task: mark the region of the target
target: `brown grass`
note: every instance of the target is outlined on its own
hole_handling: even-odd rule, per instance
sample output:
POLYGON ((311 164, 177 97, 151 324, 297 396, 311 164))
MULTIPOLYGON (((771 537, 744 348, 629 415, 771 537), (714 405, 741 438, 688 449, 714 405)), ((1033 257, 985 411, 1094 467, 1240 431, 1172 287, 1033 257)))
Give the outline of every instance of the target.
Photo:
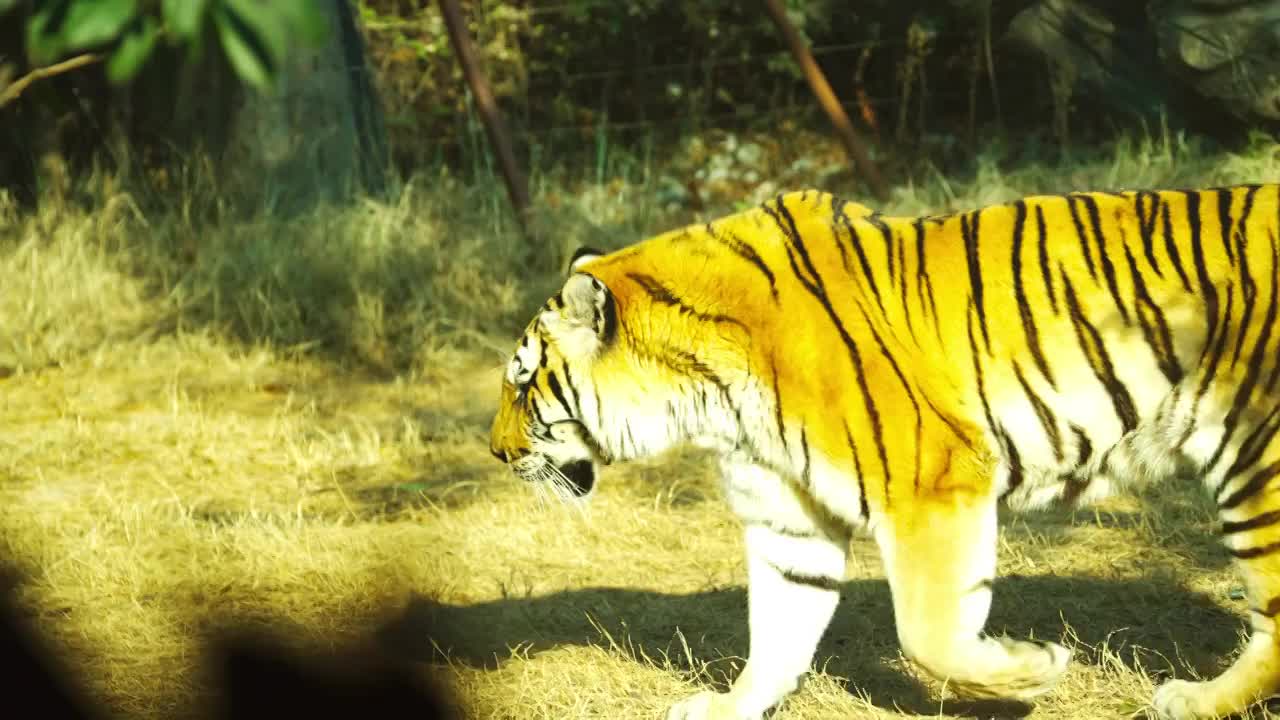
MULTIPOLYGON (((21 603, 109 707, 128 717, 197 716, 207 691, 198 668, 203 637, 226 622, 261 624, 301 646, 336 647, 368 631, 443 674, 468 716, 484 718, 653 718, 680 695, 735 677, 746 651, 744 571, 738 528, 716 489, 708 459, 690 452, 605 471, 597 495, 584 512, 543 506, 485 452, 501 364, 515 334, 555 279, 525 278, 499 255, 512 236, 489 194, 448 183, 392 203, 326 210, 308 218, 230 220, 206 228, 177 214, 144 214, 121 195, 89 214, 55 206, 28 220, 0 214, 0 541, 25 576, 21 603), (178 252, 185 236, 201 240, 196 258, 178 252)), ((1194 487, 1169 486, 1143 500, 1119 497, 1099 509, 1008 518, 991 629, 1067 641, 1079 654, 1063 685, 1034 708, 1037 718, 1119 717, 1141 708, 1164 676, 1211 675, 1230 661, 1245 623, 1227 558, 1211 537, 1211 515, 1194 487)), ((946 691, 920 678, 898 653, 887 587, 872 543, 855 540, 840 612, 819 650, 815 675, 776 717, 991 717, 1025 713, 1025 707, 938 701, 946 691)), ((1269 144, 1239 156, 1208 156, 1154 142, 1067 167, 984 169, 968 179, 930 177, 896 192, 891 212, 937 211, 1039 190, 1275 179, 1280 162, 1269 144)), ((640 210, 643 187, 612 195, 581 191, 565 213, 562 240, 595 234, 618 245, 685 216, 640 210), (612 218, 595 226, 570 224, 583 216, 612 218)))

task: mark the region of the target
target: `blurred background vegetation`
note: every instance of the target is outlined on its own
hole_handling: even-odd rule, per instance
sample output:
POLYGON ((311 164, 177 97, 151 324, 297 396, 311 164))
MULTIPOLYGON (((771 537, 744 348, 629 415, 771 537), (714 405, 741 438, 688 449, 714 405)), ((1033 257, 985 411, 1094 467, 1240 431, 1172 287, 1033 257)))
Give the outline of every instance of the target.
MULTIPOLYGON (((530 186, 535 247, 522 246, 491 149, 436 3, 411 0, 0 0, 0 240, 26 238, 35 219, 116 209, 154 291, 174 302, 173 316, 290 347, 320 347, 390 368, 415 368, 421 343, 466 344, 475 329, 516 327, 580 243, 614 248, 660 229, 744 206, 785 189, 817 186, 866 200, 870 189, 856 176, 762 3, 703 0, 461 0, 460 6, 530 186)), ((1270 167, 1280 103, 1280 3, 1269 0, 866 0, 785 0, 787 10, 894 190, 885 211, 934 212, 1028 192, 1078 190, 1101 181, 1088 167, 1106 168, 1113 187, 1174 181, 1198 186, 1226 176, 1205 158, 1234 152, 1270 167), (1164 157, 1168 172, 1148 173, 1151 157, 1164 157)))

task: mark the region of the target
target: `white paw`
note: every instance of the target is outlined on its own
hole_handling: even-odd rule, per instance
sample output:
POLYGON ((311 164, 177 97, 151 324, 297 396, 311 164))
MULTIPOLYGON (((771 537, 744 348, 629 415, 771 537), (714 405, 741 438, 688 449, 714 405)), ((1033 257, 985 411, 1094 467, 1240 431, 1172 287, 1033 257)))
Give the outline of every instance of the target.
POLYGON ((1159 720, 1196 720, 1214 717, 1213 713, 1203 706, 1203 699, 1206 693, 1203 683, 1180 680, 1172 680, 1158 687, 1154 695, 1152 704, 1159 720))
POLYGON ((665 720, 759 720, 759 715, 751 716, 737 715, 727 694, 708 691, 703 691, 675 703, 668 711, 665 720))
POLYGON ((1052 689, 1059 681, 1068 668, 1073 652, 1062 645, 1051 642, 1039 643, 1002 638, 1000 642, 1009 652, 1010 656, 1018 659, 1023 662, 1010 683, 1010 697, 1026 700, 1042 695, 1052 689))
POLYGON ((1059 644, 1049 642, 1039 643, 998 637, 987 639, 1000 648, 995 660, 984 664, 975 658, 974 664, 962 673, 954 673, 946 678, 950 689, 958 695, 973 698, 994 698, 1030 700, 1051 690, 1059 681, 1069 665, 1072 652, 1059 644))

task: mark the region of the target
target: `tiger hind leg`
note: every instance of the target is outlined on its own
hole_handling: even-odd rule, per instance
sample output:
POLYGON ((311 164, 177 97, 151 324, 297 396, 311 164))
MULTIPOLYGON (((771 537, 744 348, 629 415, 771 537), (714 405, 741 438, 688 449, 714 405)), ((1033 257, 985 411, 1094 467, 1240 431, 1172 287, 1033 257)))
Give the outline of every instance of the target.
MULTIPOLYGON (((1243 577, 1250 605, 1251 637, 1232 665, 1215 678, 1204 682, 1170 681, 1157 688, 1153 701, 1157 715, 1168 720, 1191 720, 1229 716, 1280 692, 1280 491, 1280 442, 1274 442, 1255 462, 1236 462, 1211 481, 1219 511, 1223 539, 1243 577)), ((1240 454, 1251 456, 1247 441, 1240 454)), ((1263 430, 1254 432, 1255 439, 1268 429, 1265 423, 1263 430)))
POLYGON ((988 494, 954 491, 917 497, 918 504, 880 526, 877 535, 890 584, 899 638, 903 653, 958 695, 979 698, 1030 699, 1051 689, 1065 671, 1072 653, 1058 644, 982 636, 989 611, 996 563, 997 532, 996 499, 988 494))

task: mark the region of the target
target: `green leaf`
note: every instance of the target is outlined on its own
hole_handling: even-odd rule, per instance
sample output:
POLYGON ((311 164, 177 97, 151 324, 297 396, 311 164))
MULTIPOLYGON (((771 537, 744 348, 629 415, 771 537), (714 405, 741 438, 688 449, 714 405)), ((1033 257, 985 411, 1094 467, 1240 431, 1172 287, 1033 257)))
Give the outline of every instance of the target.
POLYGON ((243 4, 228 0, 225 4, 218 5, 215 17, 215 24, 221 44, 228 60, 239 77, 248 84, 263 90, 270 88, 278 63, 279 53, 273 52, 265 37, 271 34, 269 27, 265 33, 260 29, 261 21, 251 13, 247 16, 241 12, 243 8, 233 7, 243 4))
POLYGON ((72 0, 62 26, 62 39, 65 50, 75 50, 98 46, 116 39, 137 13, 137 0, 72 0))
POLYGON ((54 62, 63 53, 63 40, 60 32, 67 14, 68 0, 53 0, 42 5, 40 9, 28 19, 26 27, 26 49, 29 60, 34 65, 44 65, 54 62))
POLYGON ((0 14, 7 12, 17 5, 18 0, 0 0, 0 14))
POLYGON ((169 29, 182 39, 189 39, 198 33, 209 0, 163 0, 162 5, 163 18, 169 29))
POLYGON ((283 15, 273 2, 269 3, 258 0, 222 0, 222 4, 233 14, 237 16, 254 31, 260 45, 271 58, 273 70, 283 61, 288 45, 288 26, 283 15))
POLYGON ((328 14, 322 9, 323 5, 312 0, 276 0, 274 6, 293 37, 298 38, 301 44, 318 46, 324 42, 331 30, 327 21, 328 14))
POLYGON ((109 59, 106 67, 108 80, 115 84, 123 84, 132 79, 150 55, 155 45, 160 32, 160 26, 153 17, 143 17, 140 22, 134 24, 109 59))

